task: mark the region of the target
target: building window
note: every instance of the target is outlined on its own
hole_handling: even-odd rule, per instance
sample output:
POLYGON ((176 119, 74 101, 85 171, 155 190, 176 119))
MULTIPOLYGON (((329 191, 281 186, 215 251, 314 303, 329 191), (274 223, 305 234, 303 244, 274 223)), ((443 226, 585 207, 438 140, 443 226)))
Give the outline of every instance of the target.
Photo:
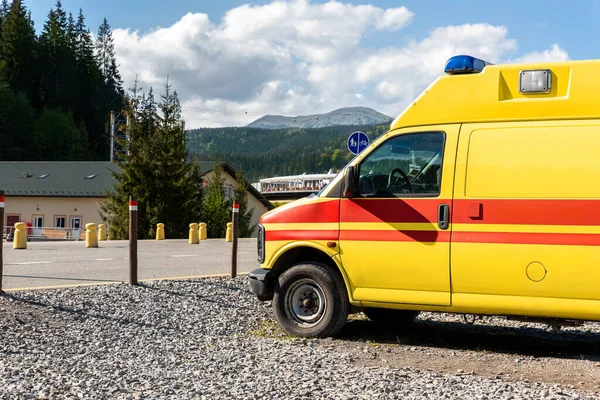
POLYGON ((41 229, 43 226, 43 216, 34 216, 33 219, 33 227, 37 229, 41 229))
POLYGON ((65 228, 66 220, 66 216, 55 216, 55 227, 58 228, 65 228))
POLYGON ((234 196, 234 192, 233 187, 229 185, 225 185, 224 188, 224 193, 226 198, 228 199, 232 199, 234 196))

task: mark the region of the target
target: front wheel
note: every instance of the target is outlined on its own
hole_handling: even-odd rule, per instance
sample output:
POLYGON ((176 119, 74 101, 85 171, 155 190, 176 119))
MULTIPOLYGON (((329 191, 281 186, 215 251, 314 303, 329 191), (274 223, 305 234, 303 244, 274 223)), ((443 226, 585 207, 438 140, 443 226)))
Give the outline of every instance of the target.
POLYGON ((349 311, 349 301, 343 280, 339 274, 320 264, 299 264, 284 272, 278 279, 275 289, 273 300, 274 314, 280 326, 290 335, 305 337, 328 337, 336 335, 343 327, 346 322, 349 311))

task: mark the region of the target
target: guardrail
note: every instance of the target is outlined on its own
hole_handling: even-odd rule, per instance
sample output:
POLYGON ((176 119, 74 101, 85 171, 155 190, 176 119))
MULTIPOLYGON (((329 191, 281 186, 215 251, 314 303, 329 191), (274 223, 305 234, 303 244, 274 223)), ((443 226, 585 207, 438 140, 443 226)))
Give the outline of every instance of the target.
MULTIPOLYGON (((78 241, 85 240, 85 234, 86 230, 82 228, 78 229, 50 227, 41 227, 35 228, 31 227, 27 227, 27 235, 28 241, 78 241)), ((5 241, 12 241, 15 229, 13 225, 9 227, 4 227, 2 234, 2 239, 5 241)))

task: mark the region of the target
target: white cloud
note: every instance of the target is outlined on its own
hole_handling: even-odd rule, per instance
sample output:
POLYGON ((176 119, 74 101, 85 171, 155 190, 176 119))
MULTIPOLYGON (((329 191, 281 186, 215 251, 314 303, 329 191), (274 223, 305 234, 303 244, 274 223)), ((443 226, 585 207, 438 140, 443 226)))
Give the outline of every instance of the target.
POLYGON ((554 44, 550 49, 539 52, 538 51, 529 53, 510 62, 515 63, 527 63, 548 62, 565 61, 569 59, 568 53, 566 51, 556 44, 554 44))
MULTIPOLYGON (((383 9, 372 5, 355 5, 338 1, 314 4, 307 0, 275 1, 265 5, 244 5, 229 10, 219 22, 211 21, 206 14, 188 13, 172 26, 145 33, 120 29, 114 31, 117 58, 127 87, 131 85, 136 75, 145 91, 152 86, 156 92, 160 92, 168 74, 173 87, 179 93, 188 127, 244 125, 265 114, 299 115, 324 112, 347 106, 368 106, 394 117, 434 79, 441 74, 446 60, 453 55, 467 53, 496 63, 516 54, 516 39, 510 38, 507 28, 483 23, 438 27, 418 41, 404 35, 403 29, 417 17, 405 7, 383 9), (393 35, 394 42, 404 44, 382 48, 366 42, 376 35, 393 35)), ((567 58, 567 53, 555 44, 551 49, 522 56, 524 60, 545 60, 567 58)))

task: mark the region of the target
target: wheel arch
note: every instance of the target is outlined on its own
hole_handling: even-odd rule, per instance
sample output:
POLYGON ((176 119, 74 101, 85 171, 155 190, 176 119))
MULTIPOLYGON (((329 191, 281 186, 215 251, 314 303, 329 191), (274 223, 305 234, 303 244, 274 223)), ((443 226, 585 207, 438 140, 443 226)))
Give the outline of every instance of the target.
POLYGON ((277 257, 273 263, 271 269, 273 278, 275 279, 294 266, 304 262, 309 263, 317 263, 322 265, 340 275, 344 283, 348 295, 348 299, 352 302, 352 293, 350 284, 343 268, 335 257, 338 253, 334 253, 323 248, 313 243, 302 243, 283 250, 277 257))

